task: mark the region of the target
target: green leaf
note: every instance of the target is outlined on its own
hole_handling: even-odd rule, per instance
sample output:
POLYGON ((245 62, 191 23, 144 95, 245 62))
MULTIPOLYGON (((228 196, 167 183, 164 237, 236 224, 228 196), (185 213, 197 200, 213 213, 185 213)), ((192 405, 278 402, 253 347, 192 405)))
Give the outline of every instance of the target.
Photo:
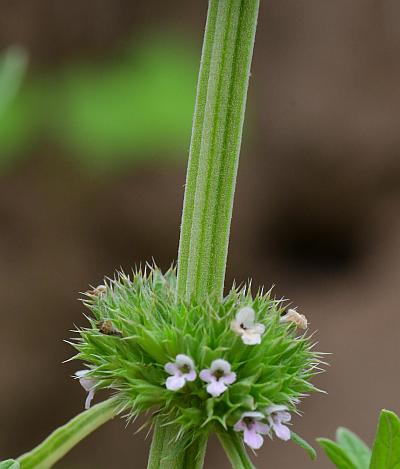
POLYGON ((374 443, 372 454, 370 469, 400 469, 400 420, 394 413, 386 410, 382 410, 374 443))
POLYGON ((371 456, 371 451, 367 445, 355 434, 349 430, 343 427, 339 427, 336 434, 337 441, 340 446, 346 453, 358 469, 368 469, 369 467, 371 456))
POLYGON ((323 438, 316 439, 324 450, 329 459, 333 462, 338 469, 358 469, 347 455, 344 449, 341 448, 338 444, 331 440, 323 438))
POLYGON ((62 115, 57 117, 55 123, 60 136, 80 160, 91 167, 101 165, 105 168, 126 164, 133 159, 154 158, 172 159, 184 154, 190 133, 192 105, 194 99, 196 64, 191 48, 187 46, 180 36, 166 33, 148 36, 133 49, 112 62, 95 65, 85 64, 74 64, 62 72, 61 78, 55 86, 59 108, 63 108, 62 115))
POLYGON ((291 432, 291 440, 306 451, 312 460, 315 460, 317 456, 315 449, 307 442, 302 438, 298 435, 292 431, 291 432))
POLYGON ((10 459, 2 462, 0 462, 0 469, 19 469, 20 467, 20 463, 14 460, 10 459))
POLYGON ((184 155, 190 134, 192 105, 194 99, 196 64, 192 48, 179 34, 164 32, 157 34, 151 33, 128 47, 114 60, 95 65, 82 62, 72 62, 56 73, 46 74, 35 72, 24 80, 27 58, 23 50, 13 47, 0 54, 0 172, 4 164, 12 164, 17 158, 22 156, 43 131, 50 132, 59 145, 67 147, 67 153, 89 169, 119 169, 138 161, 160 160, 172 162, 184 155))

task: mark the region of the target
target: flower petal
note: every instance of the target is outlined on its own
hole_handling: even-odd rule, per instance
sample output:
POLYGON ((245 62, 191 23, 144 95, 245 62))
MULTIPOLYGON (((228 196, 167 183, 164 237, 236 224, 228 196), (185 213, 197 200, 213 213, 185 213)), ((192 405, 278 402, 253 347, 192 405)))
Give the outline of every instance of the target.
POLYGON ((199 375, 202 380, 209 383, 216 381, 216 379, 214 375, 213 376, 209 369, 205 369, 201 371, 199 375))
POLYGON ((247 428, 245 424, 242 419, 237 422, 236 423, 233 428, 234 428, 234 431, 238 432, 243 431, 247 428))
POLYGON ((259 323, 256 323, 252 329, 252 331, 253 333, 262 335, 265 331, 265 326, 263 324, 259 323))
POLYGON ((169 374, 171 375, 175 375, 180 373, 180 371, 176 364, 174 363, 168 362, 164 367, 165 371, 169 374))
POLYGON ((251 332, 253 331, 245 331, 242 335, 242 340, 244 344, 249 345, 256 345, 261 343, 261 338, 260 334, 255 334, 251 332))
POLYGON ((244 431, 244 442, 249 446, 254 449, 260 449, 263 444, 263 437, 254 430, 256 429, 249 429, 247 427, 244 431))
POLYGON ((89 369, 85 369, 83 370, 79 370, 75 372, 75 376, 78 378, 81 378, 87 375, 90 371, 89 369))
POLYGON ((283 405, 272 405, 268 407, 265 409, 266 414, 271 414, 288 410, 287 406, 283 405))
POLYGON ((231 330, 237 334, 237 335, 241 335, 242 334, 244 330, 241 326, 241 323, 235 319, 231 321, 231 330))
POLYGON ((170 376, 166 381, 166 388, 172 391, 176 391, 184 387, 186 382, 184 378, 181 376, 170 376))
POLYGON ((214 397, 218 397, 227 389, 227 385, 226 387, 225 384, 220 381, 218 381, 216 380, 207 385, 207 392, 214 397))
POLYGON ((243 324, 246 328, 253 326, 255 319, 255 312, 253 308, 247 306, 242 308, 238 311, 238 312, 236 316, 236 320, 239 324, 243 324))
POLYGON ((230 363, 225 360, 221 359, 216 359, 211 363, 210 372, 213 373, 214 373, 218 370, 220 370, 225 374, 229 373, 231 371, 231 367, 230 363))
POLYGON ((83 378, 82 377, 79 381, 84 390, 88 392, 93 390, 95 387, 97 382, 93 379, 83 378))
POLYGON ((195 380, 197 376, 197 373, 193 370, 192 370, 188 373, 183 375, 184 379, 187 381, 191 382, 195 380))
POLYGON ((280 423, 276 423, 273 425, 273 429, 277 437, 284 441, 286 441, 290 440, 291 436, 291 433, 289 428, 284 425, 280 423))
POLYGON ((223 382, 224 384, 229 385, 235 382, 236 380, 236 374, 237 373, 231 372, 221 377, 219 381, 223 382))
POLYGON ((268 434, 270 430, 269 424, 268 426, 267 424, 257 421, 255 421, 254 424, 254 428, 257 433, 264 434, 268 434))
POLYGON ((175 362, 178 367, 181 367, 185 365, 189 366, 192 369, 196 368, 195 367, 194 362, 189 356, 182 354, 178 354, 176 357, 175 362))
POLYGON ((290 422, 291 420, 291 415, 290 413, 285 411, 282 411, 277 413, 277 419, 281 422, 290 422))

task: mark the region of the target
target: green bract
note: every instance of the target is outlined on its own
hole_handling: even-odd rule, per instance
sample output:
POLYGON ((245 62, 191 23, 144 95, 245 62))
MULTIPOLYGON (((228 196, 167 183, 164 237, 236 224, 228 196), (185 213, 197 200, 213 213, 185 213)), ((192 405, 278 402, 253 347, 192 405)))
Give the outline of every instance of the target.
POLYGON ((284 309, 283 302, 260 292, 253 298, 249 287, 233 288, 223 300, 210 296, 203 301, 184 301, 176 296, 176 269, 170 269, 164 276, 157 268, 151 268, 144 272, 136 271, 131 278, 122 273, 86 295, 85 304, 90 310, 89 327, 79 330, 79 337, 73 342, 79 353, 75 356, 91 370, 85 377, 96 382, 96 389, 105 388, 113 390, 120 400, 125 412, 132 418, 150 409, 169 423, 177 423, 193 438, 214 430, 231 430, 245 412, 254 411, 263 412, 271 405, 285 406, 295 413, 298 400, 315 389, 309 379, 319 371, 320 355, 312 350, 314 346, 305 334, 297 336, 295 324, 279 322, 284 309), (201 370, 209 369, 212 362, 218 358, 229 362, 237 379, 218 397, 212 397, 207 391, 207 384, 198 377, 201 370), (266 326, 259 345, 246 345, 232 329, 231 324, 242 307, 252 307, 256 314, 256 322, 266 326), (194 361, 197 378, 176 391, 167 390, 165 383, 169 375, 164 368, 167 363, 173 363, 178 354, 188 355, 194 361))

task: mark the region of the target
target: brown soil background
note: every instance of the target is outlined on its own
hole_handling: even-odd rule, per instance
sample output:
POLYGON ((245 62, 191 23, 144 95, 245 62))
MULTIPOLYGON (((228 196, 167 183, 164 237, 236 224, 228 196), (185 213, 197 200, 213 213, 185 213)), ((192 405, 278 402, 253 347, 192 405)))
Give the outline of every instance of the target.
MULTIPOLYGON (((296 431, 312 442, 319 435, 332 437, 337 425, 347 425, 371 443, 379 410, 383 407, 400 412, 399 346, 400 218, 400 85, 400 4, 394 0, 263 0, 253 70, 248 117, 252 124, 244 140, 230 247, 228 280, 254 278, 254 284, 277 285, 276 292, 292 299, 307 315, 324 351, 331 352, 329 371, 316 380, 329 393, 304 401, 305 416, 295 421, 296 431)), ((183 164, 157 166, 146 163, 102 179, 78 168, 45 138, 14 168, 0 175, 0 287, 1 309, 0 348, 0 458, 15 456, 31 448, 52 430, 83 409, 84 392, 70 377, 77 365, 60 363, 72 353, 63 341, 74 323, 83 324, 82 308, 76 297, 89 284, 96 284, 120 266, 127 267, 153 258, 164 268, 176 258, 185 169, 183 164)), ((0 0, 0 45, 21 42, 29 46, 34 67, 50 68, 85 55, 101 60, 139 30, 178 24, 200 46, 207 2, 159 2, 116 0, 59 1, 49 0, 0 0)), ((106 425, 71 452, 57 467, 79 469, 144 468, 149 443, 144 434, 134 435, 137 425, 126 428, 121 420, 106 425)), ((256 460, 259 468, 332 468, 321 452, 317 462, 312 464, 297 446, 268 441, 256 460)), ((216 441, 211 441, 206 468, 229 467, 216 441)))

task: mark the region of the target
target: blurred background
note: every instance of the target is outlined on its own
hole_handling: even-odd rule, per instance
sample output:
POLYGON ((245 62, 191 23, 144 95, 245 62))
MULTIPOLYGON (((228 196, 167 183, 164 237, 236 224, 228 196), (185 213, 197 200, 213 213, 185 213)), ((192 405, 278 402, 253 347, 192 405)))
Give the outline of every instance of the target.
MULTIPOLYGON (((183 190, 198 67, 207 2, 102 0, 71 1, 37 0, 0 0, 0 46, 3 56, 0 90, 9 89, 0 106, 0 296, 2 300, 0 339, 0 459, 20 455, 41 441, 48 433, 83 409, 85 391, 70 377, 79 366, 75 363, 62 364, 73 352, 65 342, 74 324, 85 324, 79 293, 121 267, 125 269, 153 258, 164 269, 176 259, 183 190)), ((329 371, 314 382, 329 393, 304 401, 304 417, 295 420, 296 431, 311 442, 318 436, 332 437, 337 425, 349 426, 371 444, 379 411, 383 406, 400 413, 399 342, 400 220, 400 3, 395 0, 262 0, 232 229, 227 285, 253 277, 255 286, 275 284, 276 295, 290 298, 309 319, 323 350, 331 352, 329 371)), ((144 441, 145 433, 134 435, 139 425, 116 420, 106 425, 73 450, 57 467, 79 469, 144 468, 150 439, 144 441)), ((332 468, 322 452, 315 464, 294 444, 268 441, 256 459, 259 468, 332 468)), ((211 440, 206 468, 230 467, 216 441, 211 440)))

